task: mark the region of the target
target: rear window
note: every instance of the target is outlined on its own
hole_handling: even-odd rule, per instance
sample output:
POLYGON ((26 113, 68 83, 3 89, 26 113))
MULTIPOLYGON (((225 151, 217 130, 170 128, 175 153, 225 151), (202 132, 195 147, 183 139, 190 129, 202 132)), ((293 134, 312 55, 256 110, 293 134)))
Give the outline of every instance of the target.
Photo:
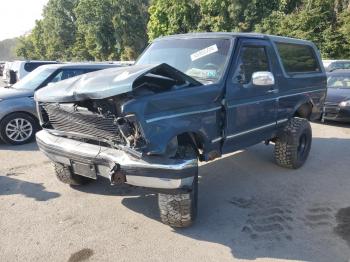
POLYGON ((285 70, 288 74, 305 73, 309 73, 320 72, 321 70, 315 53, 311 47, 307 45, 296 44, 284 43, 277 42, 276 44, 283 66, 285 70))
POLYGON ((40 66, 48 64, 57 64, 54 62, 29 62, 25 63, 24 67, 25 71, 30 72, 31 72, 40 66))

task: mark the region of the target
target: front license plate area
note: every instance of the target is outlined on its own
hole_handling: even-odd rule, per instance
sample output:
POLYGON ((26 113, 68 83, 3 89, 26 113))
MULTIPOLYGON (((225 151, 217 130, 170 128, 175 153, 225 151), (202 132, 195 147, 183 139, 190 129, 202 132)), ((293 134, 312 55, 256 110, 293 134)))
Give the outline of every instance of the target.
POLYGON ((97 175, 96 168, 94 164, 88 164, 71 160, 71 166, 73 170, 74 173, 82 176, 94 179, 97 179, 97 175))

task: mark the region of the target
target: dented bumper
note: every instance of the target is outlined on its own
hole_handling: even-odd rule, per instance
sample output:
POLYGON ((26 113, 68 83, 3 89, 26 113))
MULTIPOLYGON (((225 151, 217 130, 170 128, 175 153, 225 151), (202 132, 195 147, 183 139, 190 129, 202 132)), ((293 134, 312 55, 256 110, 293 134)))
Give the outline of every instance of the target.
MULTIPOLYGON (((172 190, 182 189, 186 190, 191 188, 195 174, 197 173, 197 163, 195 159, 172 159, 161 157, 149 156, 137 158, 121 150, 87 143, 67 138, 55 136, 48 131, 42 130, 36 134, 37 142, 41 151, 46 154, 48 158, 55 162, 70 166, 74 169, 74 163, 80 163, 84 165, 89 165, 96 175, 96 177, 92 177, 89 173, 90 178, 97 178, 97 175, 103 176, 109 178, 112 171, 117 165, 121 173, 125 174, 126 183, 131 185, 157 189, 172 190)), ((85 175, 78 172, 79 175, 85 175)))

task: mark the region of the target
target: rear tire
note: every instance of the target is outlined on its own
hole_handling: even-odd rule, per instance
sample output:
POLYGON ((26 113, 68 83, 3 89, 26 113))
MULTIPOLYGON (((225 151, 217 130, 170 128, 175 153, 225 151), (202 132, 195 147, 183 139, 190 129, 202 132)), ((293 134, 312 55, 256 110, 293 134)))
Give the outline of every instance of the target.
POLYGON ((75 174, 72 172, 71 167, 58 163, 54 163, 55 173, 58 180, 66 184, 72 185, 74 186, 86 184, 90 182, 91 182, 92 179, 75 174))
MULTIPOLYGON (((192 186, 188 193, 168 194, 158 193, 158 202, 160 213, 160 217, 162 222, 172 227, 182 228, 190 226, 194 221, 197 215, 198 189, 198 171, 195 172, 192 186)), ((191 146, 179 146, 180 151, 186 152, 186 157, 190 156, 197 159, 196 150, 191 146)))
POLYGON ((295 169, 300 168, 306 161, 310 151, 312 142, 312 132, 310 124, 307 119, 297 118, 292 118, 284 128, 280 135, 276 138, 274 154, 276 163, 280 166, 288 168, 295 169))

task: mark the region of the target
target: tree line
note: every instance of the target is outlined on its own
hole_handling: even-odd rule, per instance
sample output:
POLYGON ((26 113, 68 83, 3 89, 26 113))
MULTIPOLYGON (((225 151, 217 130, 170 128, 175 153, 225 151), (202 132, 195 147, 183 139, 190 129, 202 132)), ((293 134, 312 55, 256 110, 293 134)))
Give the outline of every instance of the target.
POLYGON ((16 58, 15 51, 15 46, 17 46, 18 40, 15 38, 11 39, 7 39, 0 41, 0 61, 8 61, 12 60, 16 58))
POLYGON ((30 59, 69 60, 92 60, 96 61, 111 60, 133 60, 138 56, 151 40, 163 35, 192 32, 232 31, 247 32, 258 32, 307 39, 313 41, 321 51, 323 58, 350 58, 350 0, 202 0, 49 0, 43 11, 43 19, 36 21, 35 27, 29 35, 20 38, 16 55, 30 59))

